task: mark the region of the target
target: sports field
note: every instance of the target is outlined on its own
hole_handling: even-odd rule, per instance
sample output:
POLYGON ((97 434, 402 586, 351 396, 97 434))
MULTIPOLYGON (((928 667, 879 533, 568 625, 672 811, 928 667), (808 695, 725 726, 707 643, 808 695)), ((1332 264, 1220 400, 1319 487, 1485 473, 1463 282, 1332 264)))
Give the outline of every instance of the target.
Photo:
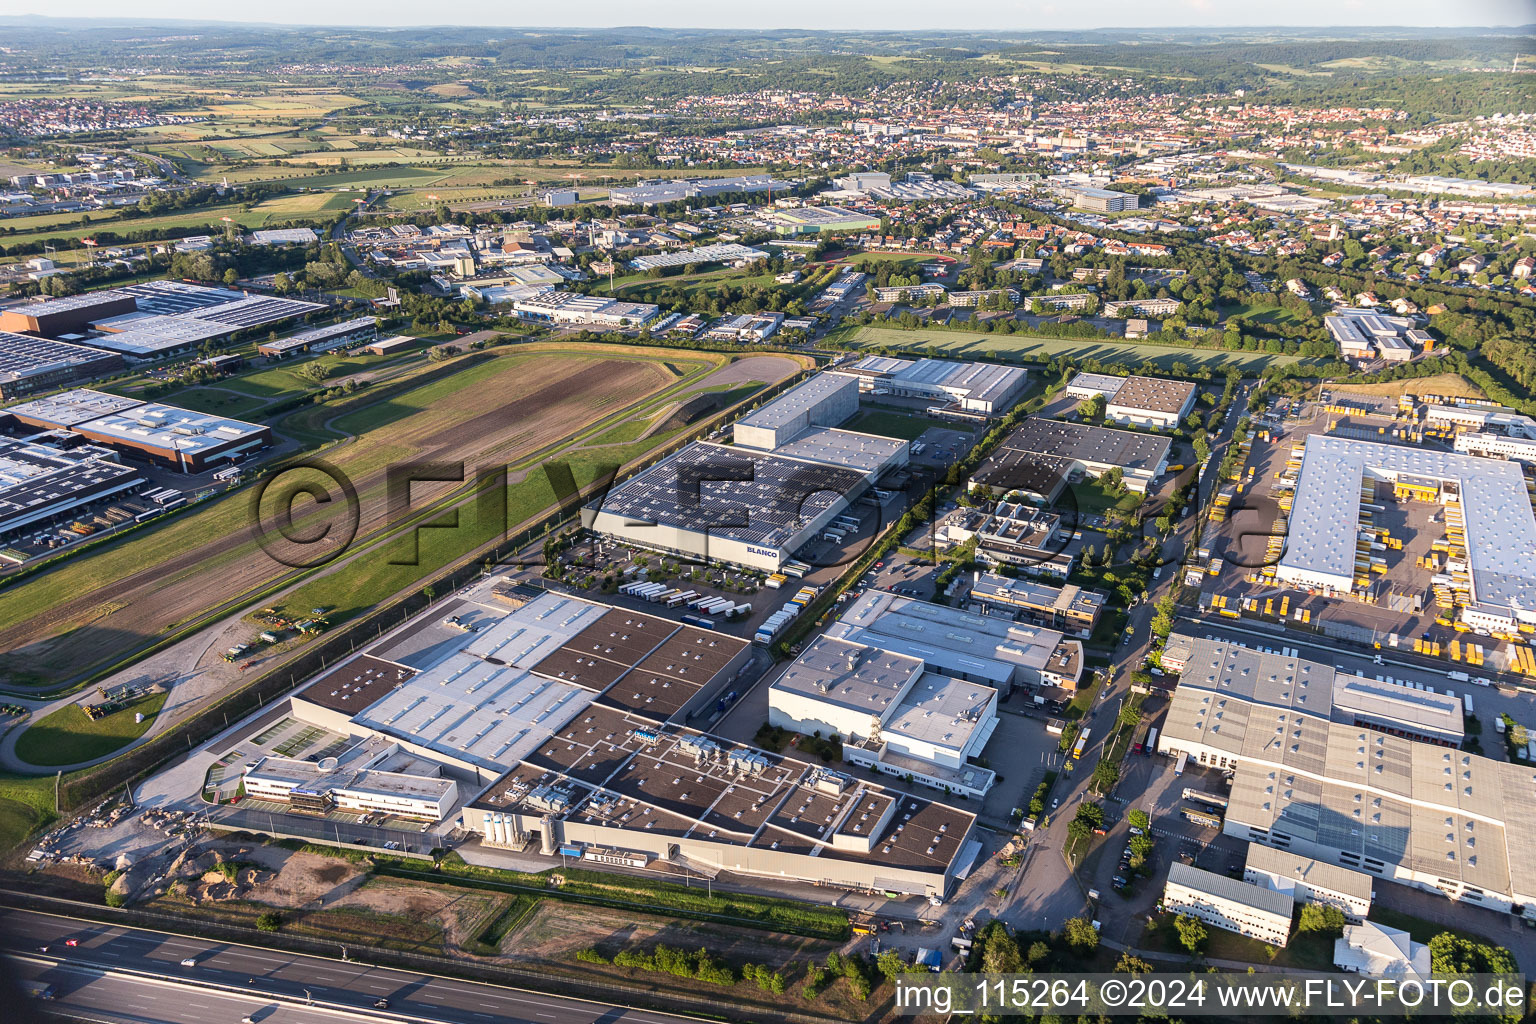
POLYGON ((946 356, 983 360, 1006 360, 1020 358, 1047 360, 1064 355, 1080 362, 1091 360, 1135 366, 1150 361, 1167 370, 1177 361, 1192 367, 1207 365, 1217 369, 1235 365, 1245 372, 1257 372, 1268 366, 1296 362, 1302 357, 1254 352, 1238 352, 1122 341, 1041 338, 975 332, 907 330, 899 328, 860 326, 837 338, 838 342, 860 348, 882 348, 923 351, 933 349, 946 356))
MULTIPOLYGON (((421 361, 396 380, 327 405, 306 405, 273 424, 278 433, 334 439, 320 454, 353 482, 360 500, 358 535, 347 555, 320 571, 313 584, 317 598, 303 607, 331 606, 339 619, 385 597, 421 573, 462 553, 464 540, 442 537, 456 531, 426 530, 421 568, 374 565, 351 573, 349 559, 386 525, 385 469, 405 459, 464 463, 468 477, 485 464, 511 466, 507 519, 515 525, 553 503, 553 489, 536 464, 552 452, 568 458, 578 482, 589 482, 605 464, 637 458, 675 434, 658 433, 588 451, 586 442, 635 416, 732 372, 720 355, 658 348, 544 343, 464 356, 442 365, 421 361), (324 580, 346 567, 334 588, 324 580)), ((113 662, 149 639, 290 574, 259 547, 253 535, 249 487, 0 590, 0 680, 13 684, 58 684, 97 664, 113 662)), ((456 484, 415 485, 411 493, 416 507, 460 486, 456 484)), ((296 506, 296 520, 306 531, 337 520, 312 508, 296 506)), ((777 377, 754 369, 753 379, 772 384, 797 365, 786 359, 777 377)), ((343 507, 338 500, 327 511, 333 515, 343 507)))

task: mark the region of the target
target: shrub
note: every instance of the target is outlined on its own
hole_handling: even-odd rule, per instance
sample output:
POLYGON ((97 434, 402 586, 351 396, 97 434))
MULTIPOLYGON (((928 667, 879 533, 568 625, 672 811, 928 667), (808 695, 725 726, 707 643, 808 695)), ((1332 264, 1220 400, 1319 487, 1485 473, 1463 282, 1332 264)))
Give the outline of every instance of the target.
POLYGON ((122 908, 127 902, 125 894, 110 890, 106 890, 104 897, 105 904, 109 907, 116 908, 122 908))
POLYGON ((275 932, 279 930, 283 922, 282 915, 275 911, 266 911, 258 916, 255 927, 264 932, 275 932))
POLYGON ((595 948, 589 947, 577 951, 575 956, 578 961, 597 964, 606 964, 609 962, 607 958, 603 957, 595 948))

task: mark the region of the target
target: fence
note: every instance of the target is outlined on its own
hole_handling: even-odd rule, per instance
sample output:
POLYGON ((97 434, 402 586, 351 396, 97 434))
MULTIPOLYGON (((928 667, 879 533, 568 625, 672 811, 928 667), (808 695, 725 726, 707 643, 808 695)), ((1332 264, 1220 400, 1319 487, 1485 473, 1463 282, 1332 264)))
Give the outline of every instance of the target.
MULTIPOLYGON (((462 980, 523 989, 606 1004, 727 1020, 740 1018, 745 1010, 753 1020, 787 1024, 833 1024, 838 1018, 788 1011, 766 1004, 743 1004, 738 993, 719 1000, 649 982, 626 983, 591 980, 590 969, 581 964, 582 974, 571 974, 572 965, 551 961, 525 960, 525 966, 433 955, 346 942, 347 961, 462 980)), ((77 918, 117 927, 144 928, 213 941, 232 942, 270 950, 335 959, 340 955, 343 943, 282 932, 265 932, 238 924, 142 908, 113 908, 84 902, 0 889, 0 906, 77 918)))

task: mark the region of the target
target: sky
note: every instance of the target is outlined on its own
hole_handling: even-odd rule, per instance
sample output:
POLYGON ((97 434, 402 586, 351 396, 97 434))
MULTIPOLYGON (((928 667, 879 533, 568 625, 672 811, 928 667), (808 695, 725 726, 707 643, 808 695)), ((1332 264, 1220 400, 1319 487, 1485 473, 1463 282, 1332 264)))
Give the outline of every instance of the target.
POLYGON ((693 28, 875 30, 934 29, 1018 31, 1111 28, 1293 26, 1297 27, 1464 26, 1522 25, 1536 22, 1536 0, 1287 0, 1283 3, 1242 3, 1231 0, 1048 0, 1026 3, 936 3, 932 0, 774 0, 768 4, 716 0, 588 0, 577 6, 510 2, 506 0, 457 0, 443 7, 412 0, 268 0, 248 6, 199 7, 180 0, 55 0, 44 8, 30 7, 31 13, 62 17, 211 19, 286 24, 409 26, 438 24, 540 27, 606 27, 632 25, 693 28))

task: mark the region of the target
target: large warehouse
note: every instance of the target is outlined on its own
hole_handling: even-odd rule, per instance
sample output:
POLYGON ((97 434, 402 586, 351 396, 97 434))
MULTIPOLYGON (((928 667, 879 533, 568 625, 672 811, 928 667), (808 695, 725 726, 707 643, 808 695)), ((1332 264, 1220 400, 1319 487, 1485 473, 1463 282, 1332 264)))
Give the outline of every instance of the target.
POLYGON ((0 330, 54 337, 81 332, 94 320, 132 312, 137 308, 133 296, 119 289, 111 289, 22 304, 0 311, 0 330))
POLYGON ((122 370, 125 364, 121 355, 83 346, 8 332, 0 330, 0 399, 14 399, 38 391, 89 380, 122 370))
POLYGON ((1364 495, 1389 486, 1398 495, 1437 501, 1447 507, 1447 522, 1460 519, 1465 547, 1465 613, 1481 622, 1507 622, 1511 629, 1536 622, 1536 520, 1520 463, 1414 447, 1406 447, 1325 435, 1310 435, 1306 440, 1296 483, 1285 553, 1277 565, 1276 577, 1283 581, 1340 594, 1352 593, 1356 586, 1364 495))
MULTIPOLYGON (((711 875, 725 871, 863 890, 943 896, 975 859, 981 845, 970 837, 975 816, 940 803, 905 795, 828 770, 683 726, 693 712, 713 707, 721 691, 736 684, 750 657, 750 645, 734 637, 553 592, 518 591, 510 611, 479 598, 489 583, 455 596, 460 613, 478 627, 465 633, 438 624, 442 606, 338 665, 291 698, 292 715, 302 723, 337 734, 337 749, 354 744, 359 735, 390 744, 389 753, 433 760, 480 782, 455 820, 491 847, 540 850, 594 863, 643 867, 657 862, 711 875)), ((380 780, 348 776, 343 763, 313 785, 341 805, 362 806, 380 780)), ((409 780, 382 780, 407 789, 420 817, 438 813, 425 805, 444 788, 430 772, 415 771, 409 780)), ((275 785, 328 771, 278 762, 271 773, 275 785)))
POLYGON ((0 538, 37 526, 89 504, 139 487, 145 482, 139 471, 119 463, 114 454, 104 449, 89 445, 66 449, 43 443, 0 438, 0 538))
POLYGON ((1081 471, 1094 478, 1118 467, 1128 489, 1143 493, 1166 470, 1171 443, 1169 438, 1083 424, 1031 417, 1017 427, 972 476, 970 487, 986 486, 999 495, 1017 492, 1046 503, 1055 500, 1070 474, 1081 471))
POLYGON ((0 421, 8 417, 23 425, 48 430, 67 430, 113 450, 191 473, 203 472, 228 460, 237 460, 271 443, 271 431, 267 426, 154 403, 148 403, 87 389, 77 389, 0 410, 0 421))
POLYGON ((1536 918, 1536 820, 1530 813, 1536 785, 1532 766, 1500 761, 1456 749, 1463 717, 1459 699, 1337 672, 1332 665, 1207 639, 1193 639, 1158 742, 1158 751, 1235 773, 1224 828, 1227 834, 1486 907, 1536 918), (1414 737, 1436 734, 1437 742, 1414 737))
POLYGON ((810 427, 836 427, 859 411, 859 386, 855 380, 835 373, 823 373, 812 377, 735 422, 733 437, 737 445, 771 452, 798 436, 810 427))
POLYGON ((1013 406, 1027 381, 1027 371, 1022 368, 986 363, 931 359, 912 360, 881 356, 868 356, 853 363, 838 367, 830 372, 858 378, 860 392, 917 398, 958 405, 961 410, 999 416, 1013 406))
POLYGON ((848 603, 843 613, 826 631, 827 636, 922 660, 928 671, 986 685, 999 691, 1005 701, 1016 686, 1033 688, 1052 687, 1075 689, 1083 667, 1083 646, 1079 640, 1065 638, 1060 631, 979 614, 870 588, 848 603))
POLYGON ((1097 395, 1106 399, 1105 417, 1116 422, 1160 429, 1177 429, 1184 416, 1193 408, 1197 393, 1196 385, 1188 382, 1141 376, 1120 377, 1106 374, 1080 372, 1068 384, 1066 391, 1070 397, 1087 398, 1097 395))
POLYGON ((696 442, 611 489, 605 496, 582 510, 582 526, 622 542, 700 560, 717 560, 775 572, 802 546, 839 515, 871 485, 873 474, 854 469, 735 446, 696 442))

